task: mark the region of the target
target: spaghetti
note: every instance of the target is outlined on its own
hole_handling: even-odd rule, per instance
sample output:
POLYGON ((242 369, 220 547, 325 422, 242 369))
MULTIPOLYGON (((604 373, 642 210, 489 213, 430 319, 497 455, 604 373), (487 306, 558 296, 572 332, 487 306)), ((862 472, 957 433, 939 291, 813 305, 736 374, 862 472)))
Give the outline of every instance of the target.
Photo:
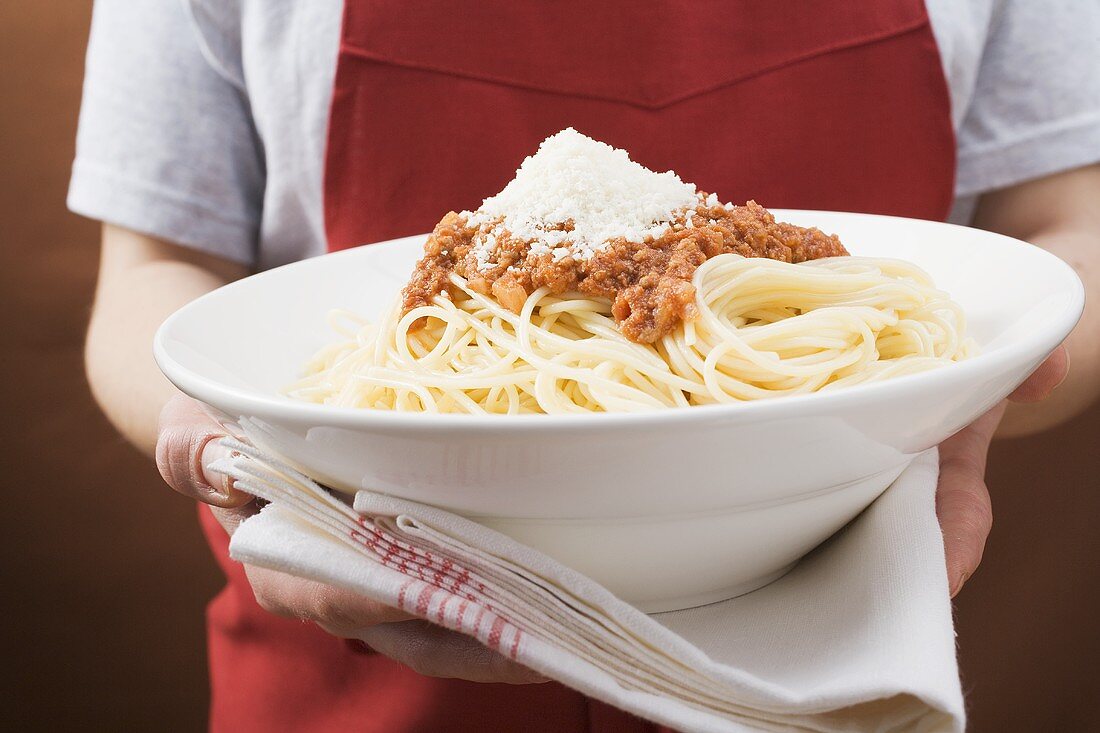
POLYGON ((516 314, 454 272, 449 274, 449 288, 428 303, 406 310, 399 298, 376 324, 345 312, 334 313, 330 323, 344 339, 322 349, 306 366, 306 375, 285 391, 294 398, 330 405, 401 411, 487 413, 572 413, 636 411, 761 399, 826 390, 928 370, 968 357, 976 347, 966 336, 963 311, 914 264, 892 259, 834 257, 794 263, 722 253, 703 262, 693 274, 697 318, 685 320, 653 343, 639 343, 624 336, 615 320, 610 299, 576 293, 553 294, 544 286, 529 294, 516 314))

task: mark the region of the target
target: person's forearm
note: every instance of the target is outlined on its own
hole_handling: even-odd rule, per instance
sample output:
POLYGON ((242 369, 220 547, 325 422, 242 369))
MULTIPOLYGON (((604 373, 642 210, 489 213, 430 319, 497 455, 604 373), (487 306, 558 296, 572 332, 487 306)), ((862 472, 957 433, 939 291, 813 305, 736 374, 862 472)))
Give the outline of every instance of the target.
POLYGON ((157 438, 157 418, 162 407, 175 392, 174 388, 159 372, 152 357, 152 342, 155 331, 167 316, 184 304, 242 274, 244 269, 222 262, 212 262, 200 255, 193 255, 165 243, 120 229, 105 227, 99 282, 85 349, 86 370, 93 394, 110 421, 131 443, 151 455, 157 438))
POLYGON ((975 225, 1022 239, 1048 250, 1073 266, 1084 283, 1086 302, 1082 319, 1066 342, 1071 365, 1067 379, 1049 398, 1035 404, 1011 404, 998 431, 998 437, 1013 437, 1043 430, 1068 420, 1088 407, 1100 394, 1100 296, 1100 166, 1091 166, 984 196, 975 217, 975 225))

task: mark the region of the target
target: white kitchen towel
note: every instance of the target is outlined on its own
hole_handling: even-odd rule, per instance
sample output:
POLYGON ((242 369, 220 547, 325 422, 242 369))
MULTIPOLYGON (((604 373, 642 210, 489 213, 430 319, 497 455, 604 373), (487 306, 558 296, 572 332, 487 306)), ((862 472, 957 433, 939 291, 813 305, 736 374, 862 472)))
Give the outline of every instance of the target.
POLYGON ((527 666, 588 695, 678 730, 720 733, 739 731, 963 731, 965 720, 941 538, 933 506, 938 467, 935 451, 921 455, 869 509, 775 583, 738 598, 689 610, 647 615, 618 599, 594 581, 490 529, 436 508, 365 491, 356 495, 353 508, 305 476, 245 444, 226 439, 238 455, 217 467, 237 479, 240 488, 272 502, 238 528, 229 547, 234 559, 345 587, 474 638, 527 666))

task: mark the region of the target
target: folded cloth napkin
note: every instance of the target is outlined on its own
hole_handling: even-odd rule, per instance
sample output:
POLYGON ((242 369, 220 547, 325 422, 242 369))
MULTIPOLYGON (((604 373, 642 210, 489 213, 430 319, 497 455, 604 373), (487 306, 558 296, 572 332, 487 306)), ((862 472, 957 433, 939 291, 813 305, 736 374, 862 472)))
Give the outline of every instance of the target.
POLYGON ((492 530, 440 509, 366 491, 357 493, 352 507, 301 473, 239 441, 225 439, 236 455, 215 468, 235 478, 240 488, 271 502, 236 530, 229 551, 238 560, 341 586, 472 637, 550 678, 637 715, 683 731, 963 731, 964 715, 941 538, 933 508, 938 466, 935 451, 921 455, 869 509, 780 580, 739 598, 688 610, 647 615, 620 600, 592 580, 492 530))

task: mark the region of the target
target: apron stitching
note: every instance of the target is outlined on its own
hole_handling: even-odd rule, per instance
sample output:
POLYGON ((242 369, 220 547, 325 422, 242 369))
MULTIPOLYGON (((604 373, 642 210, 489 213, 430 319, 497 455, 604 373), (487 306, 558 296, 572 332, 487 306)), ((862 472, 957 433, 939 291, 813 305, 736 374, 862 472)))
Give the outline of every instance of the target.
POLYGON ((644 109, 660 109, 736 84, 773 73, 797 64, 838 51, 865 46, 898 38, 923 29, 930 24, 928 18, 923 18, 886 31, 878 31, 832 43, 725 80, 657 101, 640 101, 612 95, 569 90, 503 77, 495 74, 447 68, 434 64, 389 56, 343 41, 340 46, 340 54, 378 63, 517 88, 577 98, 616 102, 644 109))

